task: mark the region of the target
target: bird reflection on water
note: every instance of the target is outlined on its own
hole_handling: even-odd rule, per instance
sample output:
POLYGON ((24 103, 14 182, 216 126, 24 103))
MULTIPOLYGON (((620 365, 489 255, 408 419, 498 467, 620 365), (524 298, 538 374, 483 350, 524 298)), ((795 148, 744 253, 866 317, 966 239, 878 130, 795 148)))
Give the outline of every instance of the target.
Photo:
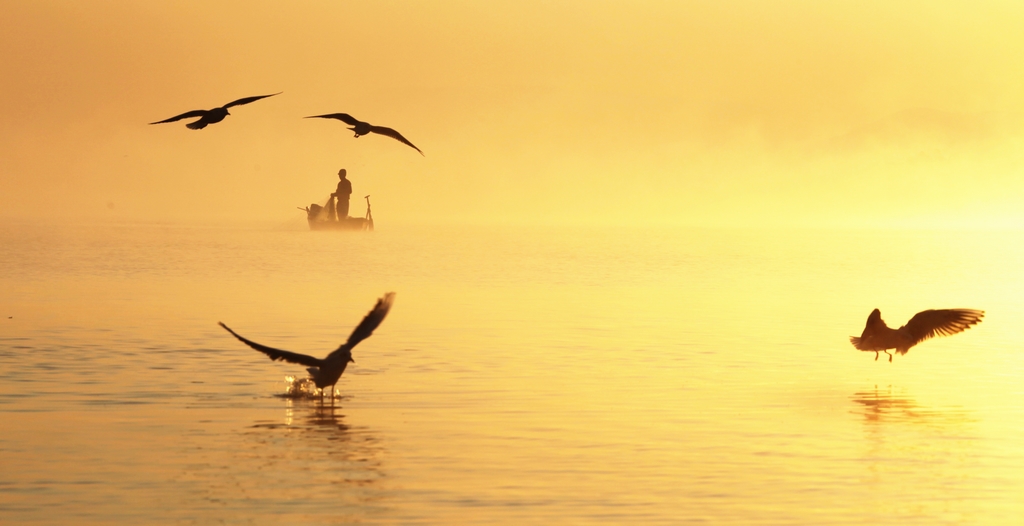
POLYGON ((959 408, 930 408, 921 406, 916 400, 906 394, 894 393, 892 388, 881 390, 876 387, 872 390, 858 391, 851 396, 851 400, 860 406, 853 412, 863 414, 867 423, 875 423, 900 422, 922 424, 957 424, 973 421, 967 411, 959 408))
MULTIPOLYGON (((250 443, 250 453, 260 458, 260 469, 266 469, 279 462, 284 462, 298 466, 319 466, 305 474, 320 483, 367 487, 384 478, 384 450, 380 439, 369 428, 348 424, 340 407, 331 405, 309 404, 288 400, 282 419, 271 421, 256 421, 243 432, 246 442, 250 443)), ((286 469, 267 469, 276 473, 290 471, 286 469)), ((348 496, 359 500, 357 494, 348 496)))
POLYGON ((379 433, 371 427, 353 424, 341 407, 298 400, 274 399, 274 403, 260 411, 261 415, 228 432, 215 434, 214 440, 205 440, 201 447, 190 448, 188 466, 176 477, 191 488, 199 502, 193 522, 206 523, 205 518, 223 516, 228 523, 240 513, 279 518, 275 522, 285 524, 311 523, 324 524, 363 522, 379 513, 382 497, 388 493, 388 455, 379 433), (241 498, 244 509, 223 506, 234 497, 241 498))

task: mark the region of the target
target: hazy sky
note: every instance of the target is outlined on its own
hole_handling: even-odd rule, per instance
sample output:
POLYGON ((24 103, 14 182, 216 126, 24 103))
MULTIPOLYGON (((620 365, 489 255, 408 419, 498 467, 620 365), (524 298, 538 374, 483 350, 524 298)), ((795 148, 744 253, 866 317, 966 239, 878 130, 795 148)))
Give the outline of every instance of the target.
POLYGON ((633 223, 711 225, 1024 225, 1024 2, 852 1, 493 1, 351 2, 63 1, 5 0, 0 12, 0 217, 303 221, 295 207, 325 201, 344 166, 354 186, 351 214, 363 214, 362 195, 371 194, 377 223, 633 223), (208 109, 242 97, 280 92, 284 94, 232 109, 229 118, 197 132, 183 123, 147 125, 192 109, 208 109), (396 128, 426 153, 425 157, 392 139, 372 135, 355 139, 341 122, 300 117, 342 111, 366 121, 396 128))

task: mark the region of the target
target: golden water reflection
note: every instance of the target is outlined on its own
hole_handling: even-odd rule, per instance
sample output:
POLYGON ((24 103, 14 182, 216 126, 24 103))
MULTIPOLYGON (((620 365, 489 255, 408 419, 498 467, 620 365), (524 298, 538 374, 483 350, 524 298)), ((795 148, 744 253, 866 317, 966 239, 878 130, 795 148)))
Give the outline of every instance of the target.
POLYGON ((891 386, 880 390, 877 386, 873 389, 855 392, 851 397, 852 401, 859 406, 853 412, 863 414, 866 423, 876 424, 893 423, 902 423, 936 425, 954 425, 968 423, 974 421, 969 412, 961 408, 948 408, 926 407, 920 404, 911 396, 903 391, 895 389, 891 386))
POLYGON ((852 413, 863 415, 864 440, 859 444, 857 456, 861 469, 857 470, 857 480, 874 494, 888 497, 872 500, 872 521, 891 522, 893 517, 929 522, 936 517, 943 517, 951 523, 970 523, 974 512, 969 504, 977 498, 974 493, 977 487, 986 484, 978 461, 985 443, 979 432, 978 416, 962 407, 933 405, 920 402, 903 387, 884 386, 856 391, 850 398, 856 406, 852 413))
POLYGON ((226 434, 216 449, 205 447, 193 453, 186 477, 209 507, 201 510, 200 517, 229 517, 233 513, 271 515, 277 523, 287 523, 328 520, 343 522, 371 517, 379 512, 384 492, 379 483, 387 477, 386 451, 379 436, 370 428, 349 423, 341 406, 308 401, 287 400, 275 419, 257 419, 245 427, 226 434))
POLYGON ((252 451, 265 456, 264 465, 269 466, 279 461, 300 463, 307 469, 320 472, 324 482, 366 484, 383 478, 383 471, 385 452, 381 441, 369 428, 347 424, 340 404, 312 402, 297 402, 288 400, 282 421, 257 421, 242 433, 251 446, 252 451))
POLYGON ((39 236, 39 252, 0 277, 13 316, 0 339, 0 407, 5 422, 0 437, 0 504, 21 508, 4 522, 75 522, 87 510, 96 523, 127 522, 326 524, 348 522, 419 523, 680 523, 690 519, 717 524, 861 524, 1012 523, 1022 513, 1021 334, 1024 252, 1019 236, 961 238, 950 248, 948 235, 853 233, 576 232, 377 231, 372 240, 257 231, 138 228, 113 236, 84 229, 39 236), (366 298, 393 287, 405 298, 341 379, 338 399, 281 396, 281 378, 302 368, 270 361, 240 346, 215 325, 218 319, 238 320, 292 351, 317 352, 337 346, 363 311, 366 298), (976 332, 930 343, 891 364, 858 354, 845 339, 862 327, 864 309, 879 306, 912 314, 924 305, 979 306, 993 313, 976 332), (900 260, 864 261, 862 247, 869 241, 879 254, 906 253, 900 260), (297 266, 295 254, 346 254, 297 266))

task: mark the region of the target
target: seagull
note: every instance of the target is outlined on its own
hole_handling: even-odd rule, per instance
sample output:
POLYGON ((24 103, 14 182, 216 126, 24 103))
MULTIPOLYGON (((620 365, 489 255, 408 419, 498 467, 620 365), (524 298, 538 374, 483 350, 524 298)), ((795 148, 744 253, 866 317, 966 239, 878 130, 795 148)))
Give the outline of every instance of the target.
POLYGON ((200 117, 198 120, 185 125, 188 129, 198 130, 203 128, 208 125, 222 121, 229 113, 228 108, 235 106, 247 104, 261 99, 279 94, 284 92, 280 92, 274 94, 242 98, 219 107, 208 110, 193 110, 165 120, 149 123, 150 124, 156 124, 172 122, 187 118, 200 117))
POLYGON ((869 316, 861 338, 850 336, 850 341, 858 350, 876 353, 875 361, 881 351, 889 355, 890 363, 893 356, 887 349, 894 349, 903 356, 911 347, 934 336, 944 336, 959 333, 980 322, 985 311, 970 309, 955 309, 925 310, 914 315, 907 324, 897 329, 890 329, 881 318, 880 310, 875 308, 869 316))
POLYGON ((351 126, 350 130, 354 131, 356 138, 369 133, 375 133, 387 136, 397 140, 411 147, 420 153, 425 156, 421 150, 404 137, 397 131, 391 128, 376 126, 358 120, 346 113, 334 113, 321 115, 304 117, 307 118, 321 118, 338 119, 351 126))
POLYGON ((268 347, 245 338, 236 333, 222 322, 218 324, 248 346, 267 355, 273 361, 281 360, 308 366, 307 370, 310 374, 317 388, 321 389, 321 401, 323 397, 323 390, 328 386, 332 386, 332 401, 335 391, 335 385, 340 378, 349 362, 354 362, 351 355, 351 350, 360 342, 369 337, 385 318, 392 304, 394 296, 394 292, 389 292, 379 299, 373 308, 353 331, 347 341, 323 359, 279 349, 268 347))

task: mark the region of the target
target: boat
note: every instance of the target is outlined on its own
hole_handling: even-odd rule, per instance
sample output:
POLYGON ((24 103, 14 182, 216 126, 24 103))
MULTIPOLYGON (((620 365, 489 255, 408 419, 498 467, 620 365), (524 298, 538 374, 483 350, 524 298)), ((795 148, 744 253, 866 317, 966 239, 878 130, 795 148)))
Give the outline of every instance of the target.
POLYGON ((336 218, 334 212, 334 196, 330 198, 326 206, 314 203, 307 207, 296 207, 306 212, 307 216, 307 221, 311 230, 337 230, 374 231, 374 225, 369 198, 369 194, 365 197, 367 205, 365 217, 354 217, 336 218))

